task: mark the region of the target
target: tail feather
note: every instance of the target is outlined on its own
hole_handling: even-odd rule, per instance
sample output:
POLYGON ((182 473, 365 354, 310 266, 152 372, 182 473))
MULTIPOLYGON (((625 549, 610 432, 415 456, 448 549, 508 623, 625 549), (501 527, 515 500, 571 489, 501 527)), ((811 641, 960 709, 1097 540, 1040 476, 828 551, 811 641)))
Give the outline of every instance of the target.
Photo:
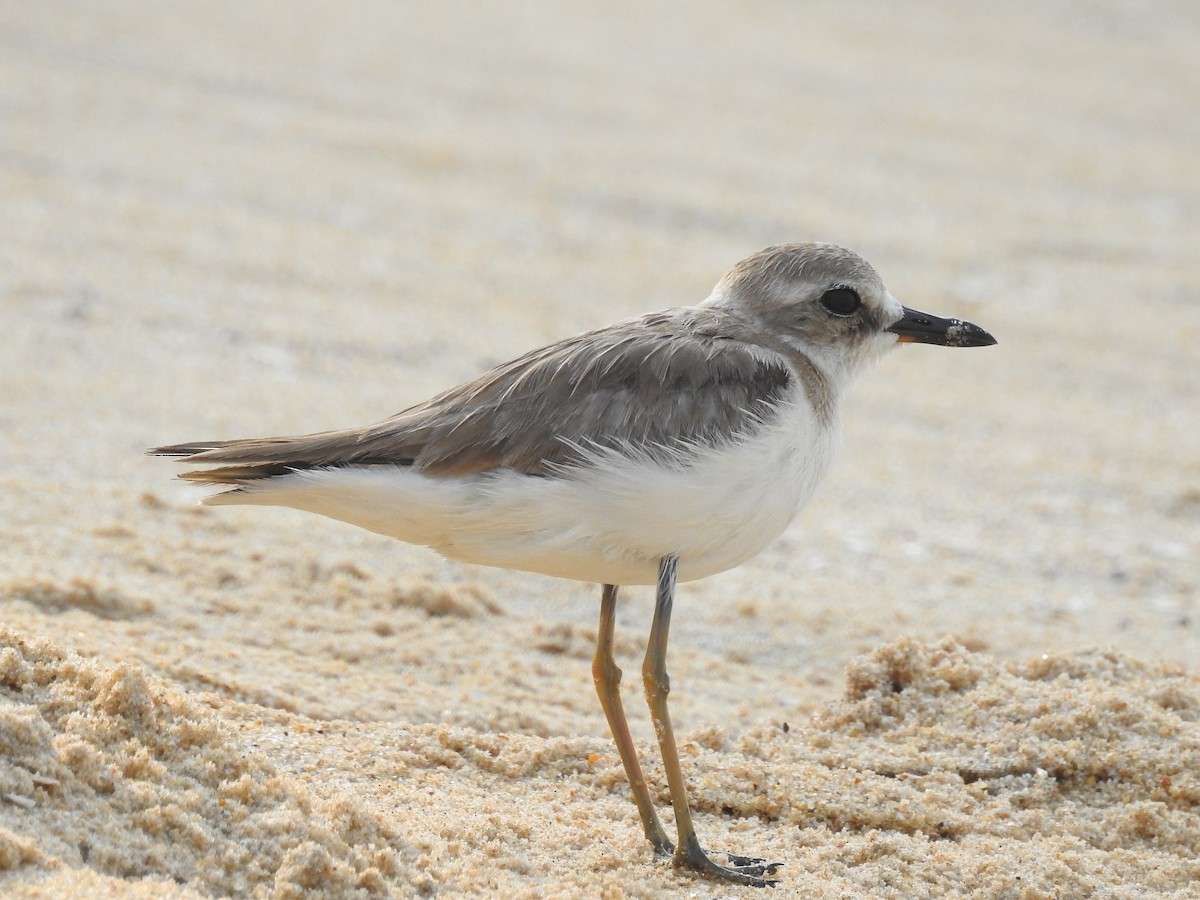
POLYGON ((230 466, 181 473, 178 477, 183 480, 206 485, 230 485, 241 486, 251 482, 289 474, 303 467, 277 463, 273 464, 230 466))
POLYGON ((183 457, 185 462, 202 464, 226 462, 237 463, 264 463, 278 461, 290 456, 300 459, 314 453, 324 441, 335 433, 322 434, 287 438, 250 439, 184 443, 153 448, 146 451, 149 455, 169 457, 183 457))
POLYGON ((228 441, 212 441, 214 442, 188 443, 151 448, 145 451, 147 455, 167 457, 189 457, 211 451, 225 448, 232 442, 228 441))
POLYGON ((379 433, 359 432, 326 432, 294 437, 198 442, 191 442, 152 448, 147 451, 149 455, 178 458, 186 464, 215 466, 211 468, 182 473, 179 478, 200 484, 244 486, 254 482, 309 469, 352 464, 388 463, 401 465, 412 462, 402 447, 389 448, 384 452, 377 452, 374 445, 382 443, 379 433))

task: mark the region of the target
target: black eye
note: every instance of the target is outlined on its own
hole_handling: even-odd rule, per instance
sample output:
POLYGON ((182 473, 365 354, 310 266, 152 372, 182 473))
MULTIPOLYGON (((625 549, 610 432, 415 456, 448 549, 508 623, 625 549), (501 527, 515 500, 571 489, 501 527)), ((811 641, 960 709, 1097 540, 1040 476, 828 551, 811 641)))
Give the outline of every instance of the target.
POLYGON ((851 315, 858 310, 861 305, 860 298, 854 290, 844 287, 837 287, 826 291, 819 300, 820 304, 829 312, 834 315, 843 317, 851 315))

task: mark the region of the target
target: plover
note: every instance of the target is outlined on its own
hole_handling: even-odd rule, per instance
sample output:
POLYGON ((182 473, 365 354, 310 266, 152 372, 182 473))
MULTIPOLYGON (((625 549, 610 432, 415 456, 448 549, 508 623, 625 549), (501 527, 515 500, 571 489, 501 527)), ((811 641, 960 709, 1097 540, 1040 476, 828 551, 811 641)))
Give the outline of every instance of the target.
POLYGON ((748 885, 766 886, 780 864, 731 854, 725 866, 705 854, 696 837, 668 707, 667 642, 676 582, 708 576, 743 563, 774 541, 808 500, 835 457, 842 396, 853 376, 895 344, 913 342, 962 347, 993 345, 995 340, 977 325, 906 309, 890 294, 872 266, 849 249, 816 242, 769 247, 736 264, 702 303, 644 315, 539 348, 375 425, 294 437, 191 442, 148 451, 214 467, 182 474, 189 481, 226 488, 204 503, 278 505, 307 510, 433 549, 454 560, 600 583, 603 587, 592 675, 648 839, 656 853, 708 876, 748 885), (675 814, 676 840, 672 842, 657 815, 622 707, 613 643, 619 586, 656 584, 656 601, 642 675, 675 814))

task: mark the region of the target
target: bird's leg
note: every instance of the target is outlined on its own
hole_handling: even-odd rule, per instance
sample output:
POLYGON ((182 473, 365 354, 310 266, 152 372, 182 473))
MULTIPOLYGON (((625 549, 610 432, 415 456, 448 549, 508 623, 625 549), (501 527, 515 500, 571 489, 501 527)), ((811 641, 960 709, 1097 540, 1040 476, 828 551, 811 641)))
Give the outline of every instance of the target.
POLYGON ((773 874, 781 865, 764 863, 762 859, 730 856, 733 867, 720 866, 707 856, 699 844, 694 829, 667 702, 670 686, 666 665, 666 654, 675 585, 677 580, 678 558, 669 555, 660 561, 656 600, 649 641, 643 667, 643 680, 648 704, 660 747, 675 815, 678 838, 674 858, 675 865, 692 869, 712 877, 753 886, 767 886, 776 883, 760 876, 773 874))
POLYGON ((603 588, 600 619, 592 670, 597 693, 627 775, 634 801, 637 806, 645 833, 657 855, 670 856, 675 850, 657 815, 636 752, 624 711, 620 693, 621 669, 617 666, 613 654, 613 646, 618 586, 605 584, 603 588))

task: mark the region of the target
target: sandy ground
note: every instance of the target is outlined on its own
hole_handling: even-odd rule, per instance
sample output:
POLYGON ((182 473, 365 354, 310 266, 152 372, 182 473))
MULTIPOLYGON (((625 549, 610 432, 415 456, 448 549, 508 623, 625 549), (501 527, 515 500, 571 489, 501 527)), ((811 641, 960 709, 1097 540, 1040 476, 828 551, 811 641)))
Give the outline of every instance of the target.
MULTIPOLYGON (((824 238, 860 249, 908 305, 975 320, 1000 338, 988 351, 905 348, 860 381, 845 416, 845 453, 818 499, 771 549, 740 569, 681 588, 672 638, 673 707, 703 843, 784 862, 776 897, 1200 897, 1200 406, 1196 370, 1200 331, 1200 13, 1193 2, 1031 2, 992 7, 949 3, 570 4, 64 3, 0 3, 0 891, 10 896, 762 896, 683 875, 651 857, 589 680, 596 587, 458 565, 337 523, 282 510, 204 509, 144 447, 181 440, 301 432, 374 421, 533 346, 637 312, 697 301, 734 261, 771 242, 824 238)), ((648 590, 624 593, 617 646, 628 673, 636 674, 651 608, 648 590)), ((634 677, 626 701, 658 801, 667 793, 634 677)))

